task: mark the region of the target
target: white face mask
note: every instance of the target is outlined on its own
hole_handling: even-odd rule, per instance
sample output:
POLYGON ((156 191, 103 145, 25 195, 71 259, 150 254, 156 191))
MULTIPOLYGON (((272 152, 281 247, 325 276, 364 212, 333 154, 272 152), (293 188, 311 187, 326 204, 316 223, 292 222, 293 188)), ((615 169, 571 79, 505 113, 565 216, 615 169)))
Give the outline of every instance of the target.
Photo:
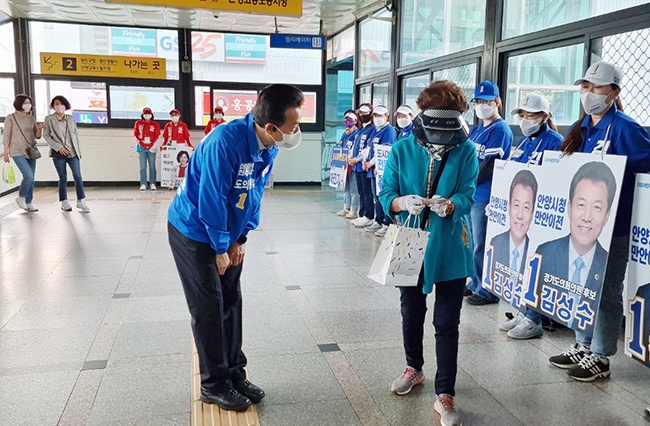
POLYGON ((180 117, 178 116, 173 116, 172 115, 171 120, 174 123, 178 123, 180 119, 180 117))
POLYGON ((216 113, 215 115, 215 119, 219 120, 223 118, 223 114, 219 113, 216 113))
POLYGON ((30 112, 32 108, 32 104, 26 103, 22 105, 22 109, 23 111, 28 113, 30 112))
POLYGON ((590 92, 585 92, 580 94, 580 97, 583 108, 587 114, 598 114, 604 111, 609 105, 606 100, 608 95, 600 95, 590 92))
POLYGON ((152 115, 150 114, 144 114, 143 117, 145 120, 150 120, 152 119, 152 115))
POLYGON ((402 129, 403 129, 409 125, 411 124, 412 120, 409 118, 398 118, 397 121, 397 125, 402 129))
POLYGON ((54 106, 54 109, 56 113, 61 114, 65 113, 65 106, 60 104, 54 106))
POLYGON ((495 113, 496 109, 496 107, 488 104, 477 104, 473 107, 475 108, 475 112, 478 118, 483 120, 484 119, 488 119, 492 117, 495 113))
POLYGON ((275 141, 277 146, 283 148, 287 150, 292 150, 296 148, 300 144, 302 140, 302 134, 299 128, 297 132, 290 134, 286 134, 283 132, 276 126, 276 128, 284 137, 279 141, 275 141))
POLYGON ((520 123, 520 127, 522 132, 524 136, 530 136, 536 133, 540 130, 542 124, 540 119, 534 120, 536 119, 523 119, 520 123))
POLYGON ((382 127, 386 124, 387 120, 383 117, 373 117, 373 121, 376 127, 382 127))

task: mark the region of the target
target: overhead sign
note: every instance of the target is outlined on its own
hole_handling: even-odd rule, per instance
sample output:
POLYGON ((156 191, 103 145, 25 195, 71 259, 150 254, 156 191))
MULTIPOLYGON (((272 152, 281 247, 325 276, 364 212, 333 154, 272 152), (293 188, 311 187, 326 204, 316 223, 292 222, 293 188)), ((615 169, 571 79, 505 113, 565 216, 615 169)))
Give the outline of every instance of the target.
POLYGON ((266 61, 266 37, 264 36, 225 34, 225 62, 230 63, 264 64, 266 61))
POLYGON ((112 38, 112 54, 122 54, 138 56, 156 56, 156 30, 146 30, 127 28, 112 28, 111 34, 112 38))
POLYGON ((166 79, 166 60, 160 58, 92 55, 57 53, 40 53, 41 73, 47 75, 80 76, 133 78, 146 79, 166 79))
POLYGON ((255 13, 273 15, 302 16, 302 0, 106 0, 107 3, 122 3, 141 4, 159 6, 167 6, 183 8, 193 8, 219 10, 223 11, 255 13))
POLYGON ((322 50, 326 48, 325 36, 304 35, 290 34, 270 34, 270 47, 275 48, 311 49, 322 50))

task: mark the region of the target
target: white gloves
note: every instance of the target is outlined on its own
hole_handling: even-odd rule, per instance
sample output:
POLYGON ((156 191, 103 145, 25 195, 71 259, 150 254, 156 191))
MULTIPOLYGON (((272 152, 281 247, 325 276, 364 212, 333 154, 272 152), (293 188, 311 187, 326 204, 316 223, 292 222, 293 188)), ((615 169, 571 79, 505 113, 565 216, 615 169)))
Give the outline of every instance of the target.
POLYGON ((419 215, 425 207, 422 197, 415 195, 410 195, 397 198, 399 208, 403 211, 408 211, 409 214, 414 215, 419 215))
POLYGON ((444 218, 447 214, 448 207, 452 203, 451 200, 445 198, 437 195, 435 195, 430 199, 428 201, 428 205, 430 209, 440 217, 444 218))

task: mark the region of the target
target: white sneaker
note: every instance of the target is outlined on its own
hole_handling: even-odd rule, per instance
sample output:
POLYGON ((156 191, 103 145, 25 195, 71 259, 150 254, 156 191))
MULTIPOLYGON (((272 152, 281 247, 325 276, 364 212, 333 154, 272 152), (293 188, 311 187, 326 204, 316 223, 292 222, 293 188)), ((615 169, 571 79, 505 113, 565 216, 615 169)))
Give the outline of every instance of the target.
POLYGON ((373 220, 365 217, 361 217, 356 220, 352 222, 355 227, 365 227, 371 225, 373 222, 373 220))
POLYGON ((533 321, 528 318, 524 317, 512 330, 508 331, 507 336, 511 338, 523 340, 539 337, 543 336, 543 329, 541 324, 537 324, 533 321))
POLYGON ((382 225, 382 227, 378 230, 375 233, 376 236, 385 236, 386 232, 387 234, 388 226, 386 225, 382 225))
POLYGON ((34 205, 35 204, 29 203, 26 205, 27 209, 25 209, 29 212, 34 212, 38 211, 38 208, 34 205))
POLYGON ((350 211, 351 210, 345 208, 336 213, 337 216, 346 216, 350 211))
POLYGON ((382 225, 376 222, 374 222, 369 226, 365 227, 365 230, 369 232, 374 232, 379 229, 381 229, 382 225))
POLYGON ((152 191, 156 191, 156 189, 157 189, 155 184, 151 184, 150 187, 150 188, 152 191))
POLYGON ((19 208, 20 208, 27 211, 28 210, 26 201, 24 197, 17 197, 15 201, 19 208))
POLYGON ((441 426, 462 426, 462 421, 458 412, 456 411, 455 406, 454 397, 450 395, 446 394, 437 395, 436 400, 434 404, 434 410, 440 417, 440 422, 441 426))
POLYGON ((502 331, 509 331, 516 327, 519 322, 526 316, 521 312, 517 312, 517 314, 511 319, 501 324, 500 323, 499 329, 502 331))
POLYGON ((85 199, 81 199, 83 200, 77 200, 76 207, 82 211, 85 212, 90 212, 90 208, 88 206, 85 201, 85 199))
POLYGON ((61 210, 66 211, 71 211, 72 209, 72 208, 68 200, 65 200, 61 201, 61 210))
POLYGON ((359 217, 358 212, 359 211, 350 211, 345 217, 345 218, 350 219, 357 219, 359 217))
POLYGON ((144 184, 140 186, 140 191, 145 191, 147 187, 146 188, 146 184, 145 186, 144 184))

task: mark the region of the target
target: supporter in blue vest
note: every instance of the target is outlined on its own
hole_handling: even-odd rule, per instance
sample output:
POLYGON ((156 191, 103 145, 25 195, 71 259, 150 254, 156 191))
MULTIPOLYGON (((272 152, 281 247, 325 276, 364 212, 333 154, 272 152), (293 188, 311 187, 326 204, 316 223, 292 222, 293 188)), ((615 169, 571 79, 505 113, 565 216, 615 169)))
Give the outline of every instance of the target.
POLYGON ((389 225, 392 221, 391 218, 385 215, 379 199, 377 197, 375 167, 377 160, 375 153, 375 145, 383 145, 392 146, 396 139, 396 132, 394 127, 389 124, 389 116, 386 106, 381 105, 374 108, 373 121, 376 129, 370 144, 370 148, 368 160, 365 164, 369 180, 375 208, 375 218, 374 222, 365 228, 367 232, 372 232, 379 236, 385 235, 389 225))
POLYGON ((623 319, 623 285, 628 259, 629 239, 635 180, 635 173, 650 173, 650 135, 634 120, 623 113, 618 98, 622 88, 623 72, 616 64, 601 61, 591 65, 583 78, 574 83, 580 86, 581 104, 586 115, 575 123, 559 147, 566 156, 576 152, 594 153, 598 155, 607 154, 628 156, 626 165, 603 284, 600 302, 592 334, 576 331, 576 344, 559 355, 550 357, 549 361, 558 368, 568 369, 568 375, 578 381, 590 381, 611 376, 609 358, 616 353, 618 337, 623 319))
MULTIPOLYGON (((344 198, 344 208, 336 214, 350 219, 354 219, 358 217, 359 205, 359 194, 356 181, 356 176, 352 172, 352 168, 349 166, 345 185, 344 198)), ((345 129, 338 144, 343 148, 347 148, 349 155, 351 154, 358 131, 358 121, 356 113, 352 110, 347 110, 344 114, 344 121, 345 129)))
POLYGON ((264 391, 246 380, 246 357, 242 350, 242 296, 240 280, 248 232, 257 228, 260 218, 260 205, 265 185, 269 178, 279 146, 288 149, 294 148, 302 141, 299 124, 304 97, 301 91, 293 86, 284 84, 266 86, 259 94, 254 110, 243 118, 220 125, 207 135, 191 157, 185 176, 168 210, 168 237, 190 311, 193 334, 198 352, 201 381, 201 401, 213 403, 226 410, 242 411, 265 396, 264 391))
POLYGON ((351 222, 354 226, 361 227, 365 227, 371 225, 374 221, 374 202, 370 182, 367 178, 367 170, 364 169, 363 162, 367 160, 370 151, 369 144, 371 143, 375 130, 372 117, 373 107, 367 103, 361 104, 357 112, 361 126, 354 141, 353 155, 350 161, 357 184, 360 200, 359 217, 351 222))
POLYGON ((475 126, 470 133, 469 138, 475 144, 479 165, 479 172, 474 200, 470 215, 474 248, 474 273, 465 294, 469 303, 475 305, 482 305, 492 303, 498 303, 499 298, 481 287, 481 283, 483 268, 483 261, 487 224, 487 218, 484 213, 490 196, 494 163, 495 159, 501 159, 509 157, 513 139, 513 135, 507 123, 501 118, 499 113, 502 103, 497 85, 487 79, 476 87, 473 101, 475 112, 481 123, 475 126))
POLYGON ((404 104, 399 106, 395 114, 396 116, 396 121, 397 125, 400 130, 397 137, 397 140, 401 139, 408 136, 412 134, 413 120, 413 112, 412 108, 408 105, 404 104))

